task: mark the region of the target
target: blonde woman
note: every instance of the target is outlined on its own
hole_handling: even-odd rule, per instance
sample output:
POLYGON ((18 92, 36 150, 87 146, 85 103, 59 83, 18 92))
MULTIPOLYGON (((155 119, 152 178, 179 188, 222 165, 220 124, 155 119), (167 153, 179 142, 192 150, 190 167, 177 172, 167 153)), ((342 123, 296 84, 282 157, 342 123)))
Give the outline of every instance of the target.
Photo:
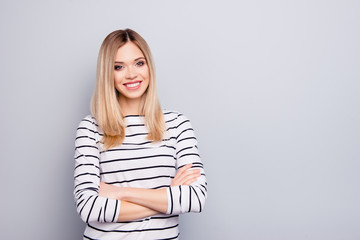
POLYGON ((113 31, 106 37, 101 46, 98 58, 96 85, 91 104, 92 115, 87 116, 80 123, 76 133, 75 148, 74 194, 77 210, 83 221, 87 223, 83 239, 179 239, 178 217, 181 213, 202 211, 207 194, 205 173, 199 156, 196 137, 189 121, 181 112, 163 111, 160 106, 157 95, 154 65, 150 50, 144 39, 131 29, 113 31))

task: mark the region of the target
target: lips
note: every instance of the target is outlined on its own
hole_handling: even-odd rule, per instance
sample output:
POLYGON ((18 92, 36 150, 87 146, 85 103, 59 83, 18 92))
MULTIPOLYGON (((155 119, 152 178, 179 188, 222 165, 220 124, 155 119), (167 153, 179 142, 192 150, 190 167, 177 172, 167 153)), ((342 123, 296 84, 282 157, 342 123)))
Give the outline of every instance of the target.
POLYGON ((130 82, 123 84, 128 90, 135 90, 139 88, 140 88, 141 85, 141 81, 133 81, 135 82, 130 82))

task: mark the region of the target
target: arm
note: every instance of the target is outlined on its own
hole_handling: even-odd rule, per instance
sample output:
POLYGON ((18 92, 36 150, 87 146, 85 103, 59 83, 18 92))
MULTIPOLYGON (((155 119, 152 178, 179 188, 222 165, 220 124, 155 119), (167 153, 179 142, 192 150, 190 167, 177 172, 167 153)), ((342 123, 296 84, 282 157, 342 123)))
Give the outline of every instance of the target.
MULTIPOLYGON (((126 201, 121 201, 121 207, 120 212, 118 215, 117 220, 118 222, 125 221, 129 221, 148 217, 154 215, 158 214, 159 212, 154 210, 147 207, 141 206, 141 205, 126 201)), ((120 200, 119 194, 120 192, 121 187, 118 187, 102 182, 100 184, 99 192, 99 196, 106 198, 113 199, 117 200, 116 199, 120 200)))
POLYGON ((176 137, 177 141, 176 147, 177 167, 179 169, 183 168, 187 164, 192 163, 192 169, 196 169, 200 170, 201 176, 193 183, 188 186, 184 185, 176 186, 172 186, 166 190, 170 201, 167 213, 170 214, 177 214, 189 212, 201 212, 204 207, 205 201, 207 197, 207 185, 205 172, 199 155, 196 138, 190 122, 184 115, 179 114, 177 121, 177 133, 176 137))
POLYGON ((89 116, 82 120, 80 123, 76 133, 75 146, 74 190, 74 195, 77 211, 84 222, 116 222, 120 209, 121 201, 107 198, 98 195, 100 180, 99 155, 99 150, 96 141, 95 133, 97 130, 93 119, 89 116))
MULTIPOLYGON (((131 187, 118 187, 101 182, 100 185, 99 195, 106 197, 114 199, 118 199, 122 200, 122 207, 120 211, 119 219, 123 219, 123 214, 127 216, 132 216, 134 217, 139 214, 143 214, 142 218, 143 217, 147 216, 147 213, 151 215, 158 213, 166 213, 168 208, 168 203, 167 192, 166 188, 156 189, 133 188, 131 187), (129 204, 129 208, 134 208, 134 212, 123 210, 124 204, 125 203, 129 204), (127 211, 127 214, 123 213, 123 211, 127 211)), ((200 170, 188 170, 193 166, 189 164, 184 167, 178 171, 171 184, 173 186, 183 185, 188 185, 196 181, 197 178, 200 177, 200 170)))
POLYGON ((130 221, 144 218, 158 214, 160 213, 154 210, 137 204, 125 201, 120 201, 122 202, 120 212, 117 219, 118 222, 126 221, 130 221))

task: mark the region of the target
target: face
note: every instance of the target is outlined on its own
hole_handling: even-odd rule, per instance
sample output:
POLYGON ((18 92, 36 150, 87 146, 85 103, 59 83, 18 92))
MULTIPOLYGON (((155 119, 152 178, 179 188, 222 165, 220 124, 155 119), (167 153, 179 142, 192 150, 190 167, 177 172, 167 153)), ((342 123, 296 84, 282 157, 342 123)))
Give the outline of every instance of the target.
POLYGON ((148 66, 144 56, 142 52, 135 44, 131 42, 127 42, 126 44, 119 48, 115 56, 114 69, 114 79, 115 87, 119 93, 120 103, 126 101, 134 101, 141 102, 139 101, 148 87, 150 75, 148 66))

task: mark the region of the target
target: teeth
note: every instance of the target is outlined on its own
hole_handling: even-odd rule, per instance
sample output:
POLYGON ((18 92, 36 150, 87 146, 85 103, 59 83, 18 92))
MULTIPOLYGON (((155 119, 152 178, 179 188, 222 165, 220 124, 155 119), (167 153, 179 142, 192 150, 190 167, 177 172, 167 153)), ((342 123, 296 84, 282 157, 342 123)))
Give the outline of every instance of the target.
POLYGON ((135 82, 137 83, 126 84, 126 86, 131 88, 134 87, 138 86, 140 83, 141 82, 135 82))

